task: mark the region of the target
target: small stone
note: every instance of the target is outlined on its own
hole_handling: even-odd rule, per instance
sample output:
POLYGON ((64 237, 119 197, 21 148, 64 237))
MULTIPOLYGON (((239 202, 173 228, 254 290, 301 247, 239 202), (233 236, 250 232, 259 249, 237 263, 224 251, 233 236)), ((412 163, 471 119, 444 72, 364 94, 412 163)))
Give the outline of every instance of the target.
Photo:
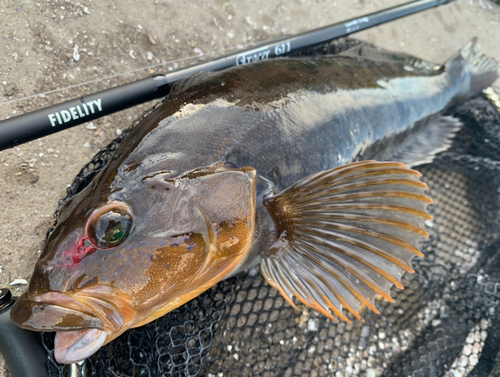
POLYGON ((119 137, 122 133, 122 130, 120 129, 116 129, 116 133, 119 137))
POLYGON ((462 367, 466 367, 469 363, 468 357, 462 355, 459 362, 462 367))
POLYGON ((94 122, 90 122, 85 128, 89 130, 94 130, 98 128, 92 123, 94 122))
POLYGON ((27 285, 29 283, 24 279, 14 279, 13 281, 9 283, 9 286, 23 285, 27 285))
POLYGON ((481 340, 484 341, 486 340, 487 336, 487 332, 483 330, 482 332, 481 330, 481 340))
POLYGON ((471 366, 475 366, 478 362, 478 356, 477 354, 473 354, 469 357, 470 365, 471 366))
POLYGON ((474 334, 474 343, 479 343, 481 340, 481 333, 480 331, 476 331, 474 334))
POLYGON ((433 327, 436 327, 441 325, 441 320, 439 319, 435 319, 434 321, 433 319, 431 323, 433 327))
POLYGON ((79 61, 80 57, 79 51, 79 47, 80 46, 76 45, 75 44, 72 56, 75 61, 79 61))
POLYGON ((83 143, 83 147, 88 148, 90 147, 90 143, 88 142, 87 141, 84 145, 83 143))
POLYGON ((366 376, 369 377, 375 377, 376 375, 376 370, 371 368, 368 368, 366 371, 366 376))
POLYGON ((476 355, 480 354, 481 351, 483 346, 482 345, 481 343, 475 343, 472 348, 472 354, 476 354, 476 355))
POLYGON ((474 342, 474 333, 472 332, 470 333, 469 333, 466 339, 466 343, 471 344, 474 342))
POLYGON ((472 348, 470 344, 468 344, 464 346, 463 351, 462 350, 463 355, 468 356, 471 354, 472 350, 472 348))

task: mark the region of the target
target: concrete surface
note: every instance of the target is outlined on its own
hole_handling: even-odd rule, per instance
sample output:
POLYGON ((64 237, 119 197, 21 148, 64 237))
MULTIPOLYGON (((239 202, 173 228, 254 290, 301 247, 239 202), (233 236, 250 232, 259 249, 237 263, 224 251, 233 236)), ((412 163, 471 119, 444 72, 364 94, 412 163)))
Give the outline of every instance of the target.
MULTIPOLYGON (((190 62, 169 62, 203 53, 221 54, 223 50, 303 31, 358 16, 401 3, 401 0, 287 0, 269 1, 263 0, 231 1, 219 0, 197 1, 147 0, 138 2, 133 0, 84 1, 70 0, 32 1, 0 0, 0 119, 57 103, 67 99, 144 77, 155 72, 166 72, 190 62), (90 84, 80 84, 114 75, 118 76, 90 84), (152 68, 140 68, 160 64, 152 68)), ((123 112, 0 153, 0 287, 6 287, 15 279, 29 279, 57 203, 82 166, 98 151, 127 127, 152 104, 146 104, 123 112)), ((442 62, 474 36, 478 36, 484 52, 500 61, 500 6, 488 0, 458 0, 453 3, 360 33, 355 36, 386 49, 410 53, 434 62, 442 62)), ((0 377, 9 375, 0 356, 0 377)), ((19 295, 27 286, 21 285, 11 289, 19 295)), ((500 89, 499 80, 495 88, 500 89)))

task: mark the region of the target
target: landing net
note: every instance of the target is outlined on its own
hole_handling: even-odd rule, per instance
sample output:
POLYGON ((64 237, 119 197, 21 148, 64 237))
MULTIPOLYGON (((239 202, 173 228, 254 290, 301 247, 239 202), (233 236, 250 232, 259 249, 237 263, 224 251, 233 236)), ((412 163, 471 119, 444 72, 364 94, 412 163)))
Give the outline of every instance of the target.
MULTIPOLYGON (((454 139, 452 148, 439 156, 434 163, 417 167, 429 187, 429 194, 436 203, 430 208, 435 220, 427 223, 431 237, 423 245, 425 258, 413 260, 414 274, 406 274, 403 281, 404 291, 393 290, 394 304, 381 300, 377 303, 381 316, 366 310, 363 323, 352 317, 353 323, 336 323, 298 303, 299 311, 293 309, 278 292, 267 284, 258 269, 243 273, 221 283, 182 307, 148 325, 129 331, 94 355, 86 364, 91 376, 343 376, 418 376, 473 377, 500 376, 500 238, 500 126, 499 103, 482 95, 452 110, 450 114, 461 119, 466 125, 454 139)), ((127 132, 97 154, 78 174, 62 203, 86 187, 107 162, 127 132)), ((311 49, 299 55, 334 54, 360 43, 350 38, 311 49)), ((51 376, 65 376, 67 367, 57 364, 53 357, 53 333, 45 333, 42 337, 49 353, 48 368, 51 376)), ((134 122, 134 127, 153 110, 134 122)))

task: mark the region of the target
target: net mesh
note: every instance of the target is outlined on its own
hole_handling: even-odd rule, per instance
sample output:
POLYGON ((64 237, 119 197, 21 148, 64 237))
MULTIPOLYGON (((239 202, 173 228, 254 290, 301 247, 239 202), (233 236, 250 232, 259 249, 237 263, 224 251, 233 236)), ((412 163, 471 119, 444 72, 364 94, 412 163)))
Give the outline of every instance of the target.
MULTIPOLYGON (((500 376, 500 311, 497 307, 500 300, 500 207, 500 115, 494 103, 481 95, 451 111, 466 124, 455 138, 451 149, 438 157, 433 163, 418 167, 435 203, 430 209, 435 219, 426 223, 431 236, 422 246, 426 258, 413 260, 414 274, 406 274, 403 281, 404 290, 391 293, 396 303, 381 300, 376 304, 382 314, 377 315, 366 309, 363 323, 350 316, 352 323, 336 323, 298 303, 299 310, 293 309, 276 290, 268 285, 258 269, 254 269, 222 282, 189 303, 148 325, 129 331, 102 349, 78 368, 78 373, 96 376, 308 376, 440 376, 451 377, 500 376)), ((86 186, 106 163, 128 132, 121 136, 100 152, 79 173, 61 204, 86 186)), ((65 376, 68 367, 57 364, 53 357, 53 333, 44 333, 42 337, 49 356, 48 367, 51 376, 65 376)), ((351 38, 313 48, 299 55, 336 53, 359 43, 351 38)))

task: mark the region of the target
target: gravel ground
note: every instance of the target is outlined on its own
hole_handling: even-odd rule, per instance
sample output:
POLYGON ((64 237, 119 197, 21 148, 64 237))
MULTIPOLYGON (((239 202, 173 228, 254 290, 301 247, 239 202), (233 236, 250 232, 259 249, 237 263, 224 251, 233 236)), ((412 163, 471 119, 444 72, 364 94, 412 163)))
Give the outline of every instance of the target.
MULTIPOLYGON (((139 2, 131 0, 110 0, 105 2, 68 0, 32 1, 0 0, 0 45, 3 52, 0 56, 0 120, 88 93, 141 78, 156 72, 166 72, 194 61, 171 61, 201 54, 221 54, 224 50, 314 28, 358 16, 401 3, 393 0, 379 0, 327 1, 323 0, 233 1, 216 0, 202 1, 147 0, 139 2)), ((57 203, 82 166, 97 152, 126 128, 152 104, 146 104, 0 153, 0 215, 3 220, 0 226, 0 287, 8 286, 14 279, 29 279, 57 203)), ((451 4, 360 33, 356 37, 387 49, 410 53, 431 61, 442 62, 474 36, 478 36, 483 52, 500 60, 500 6, 489 0, 458 0, 451 4)), ((0 356, 0 377, 9 375, 0 356)), ((26 285, 13 287, 14 294, 21 294, 26 285)), ((500 81, 494 85, 500 90, 500 81)))

